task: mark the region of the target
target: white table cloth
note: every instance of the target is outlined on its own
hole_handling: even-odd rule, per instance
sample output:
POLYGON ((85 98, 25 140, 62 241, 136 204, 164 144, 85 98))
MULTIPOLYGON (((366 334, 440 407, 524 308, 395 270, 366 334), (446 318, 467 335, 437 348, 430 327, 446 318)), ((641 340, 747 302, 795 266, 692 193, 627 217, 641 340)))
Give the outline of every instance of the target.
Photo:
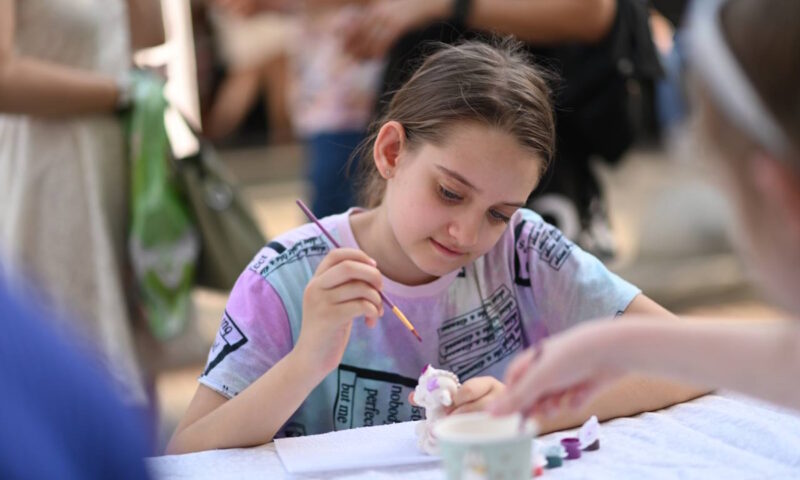
MULTIPOLYGON (((612 479, 800 479, 800 414, 733 394, 711 395, 657 412, 602 423, 601 449, 595 452, 585 452, 581 460, 565 461, 564 467, 545 471, 543 479, 607 478, 612 479)), ((254 448, 222 450, 151 458, 146 460, 150 471, 158 480, 181 479, 292 479, 323 478, 350 479, 373 478, 382 479, 407 478, 440 480, 445 476, 437 463, 413 466, 374 468, 319 473, 302 476, 287 474, 273 443, 254 448)), ((539 438, 544 441, 555 441, 575 431, 550 434, 539 438)), ((380 437, 382 431, 391 436, 391 430, 373 426, 370 438, 380 437)))

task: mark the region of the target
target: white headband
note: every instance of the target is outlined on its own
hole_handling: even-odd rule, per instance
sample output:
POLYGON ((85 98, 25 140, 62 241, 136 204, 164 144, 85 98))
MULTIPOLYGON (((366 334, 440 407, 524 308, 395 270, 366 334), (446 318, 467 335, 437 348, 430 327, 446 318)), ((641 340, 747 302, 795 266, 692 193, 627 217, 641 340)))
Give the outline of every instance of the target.
POLYGON ((746 132, 750 133, 761 145, 774 154, 783 157, 790 153, 790 143, 783 131, 770 114, 746 77, 723 37, 721 26, 721 9, 729 0, 695 0, 689 14, 688 43, 688 55, 692 68, 704 81, 729 120, 746 132))

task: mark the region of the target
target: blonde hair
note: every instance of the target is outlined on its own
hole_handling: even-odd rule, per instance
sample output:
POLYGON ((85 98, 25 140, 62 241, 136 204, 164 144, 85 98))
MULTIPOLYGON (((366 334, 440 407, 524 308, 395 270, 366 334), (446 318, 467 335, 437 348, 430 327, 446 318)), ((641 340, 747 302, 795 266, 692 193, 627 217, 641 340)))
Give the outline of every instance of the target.
POLYGON ((525 147, 542 159, 541 172, 547 168, 554 154, 555 146, 555 124, 549 88, 544 73, 537 69, 521 43, 509 37, 488 43, 475 41, 465 42, 454 46, 442 44, 436 52, 428 56, 408 81, 394 94, 384 115, 372 124, 369 135, 357 150, 354 157, 360 160, 360 191, 362 204, 370 208, 381 204, 386 183, 374 167, 373 148, 380 127, 388 121, 397 121, 404 127, 407 147, 412 150, 427 142, 440 146, 455 123, 470 121, 501 129, 515 137, 525 147))

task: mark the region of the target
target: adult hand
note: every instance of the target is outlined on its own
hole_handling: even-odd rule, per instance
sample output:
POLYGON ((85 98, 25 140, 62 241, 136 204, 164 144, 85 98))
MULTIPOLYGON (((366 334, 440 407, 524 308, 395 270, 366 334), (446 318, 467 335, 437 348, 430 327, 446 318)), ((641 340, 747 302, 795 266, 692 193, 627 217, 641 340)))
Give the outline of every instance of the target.
POLYGON ((368 326, 372 327, 383 313, 382 300, 379 293, 382 283, 382 278, 374 261, 361 250, 346 248, 338 248, 331 251, 322 261, 306 287, 303 300, 303 315, 300 335, 295 349, 327 371, 334 369, 340 362, 349 339, 353 319, 363 315, 368 326))
POLYGON ((611 383, 622 375, 624 371, 611 364, 606 342, 614 333, 613 324, 598 321, 583 325, 549 339, 518 356, 510 365, 506 373, 505 381, 507 388, 504 394, 489 406, 489 411, 497 415, 519 412, 526 416, 552 416, 562 409, 579 409, 611 383))
POLYGON ((449 0, 381 0, 370 4, 355 14, 346 24, 340 27, 340 32, 343 39, 344 50, 358 58, 382 58, 402 35, 435 20, 441 16, 446 19, 448 11, 449 0))

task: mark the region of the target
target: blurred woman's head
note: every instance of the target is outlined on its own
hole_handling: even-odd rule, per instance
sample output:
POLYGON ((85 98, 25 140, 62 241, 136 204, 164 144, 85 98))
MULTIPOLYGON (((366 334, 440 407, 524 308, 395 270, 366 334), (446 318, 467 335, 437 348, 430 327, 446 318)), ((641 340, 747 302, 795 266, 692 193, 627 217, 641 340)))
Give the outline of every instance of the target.
POLYGON ((739 224, 739 242, 757 277, 779 302, 796 312, 800 312, 800 200, 800 0, 698 0, 690 20, 690 55, 698 89, 698 111, 701 129, 716 151, 721 174, 735 203, 739 224))

